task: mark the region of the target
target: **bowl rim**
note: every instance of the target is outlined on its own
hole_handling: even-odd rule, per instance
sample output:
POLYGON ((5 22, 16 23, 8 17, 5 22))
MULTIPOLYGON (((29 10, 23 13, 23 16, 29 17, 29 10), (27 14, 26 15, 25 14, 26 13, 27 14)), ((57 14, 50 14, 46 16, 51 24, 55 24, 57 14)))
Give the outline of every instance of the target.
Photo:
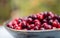
MULTIPOLYGON (((59 31, 60 29, 60 28, 54 29, 42 30, 18 30, 7 27, 7 23, 9 23, 9 21, 7 21, 3 24, 5 28, 11 30, 11 31, 20 32, 46 32, 55 31, 59 31)), ((11 21, 11 20, 10 19, 10 21, 11 21)))
POLYGON ((7 27, 6 28, 12 31, 21 32, 46 32, 55 31, 59 31, 60 29, 59 27, 59 29, 55 29, 47 30, 18 30, 7 27))

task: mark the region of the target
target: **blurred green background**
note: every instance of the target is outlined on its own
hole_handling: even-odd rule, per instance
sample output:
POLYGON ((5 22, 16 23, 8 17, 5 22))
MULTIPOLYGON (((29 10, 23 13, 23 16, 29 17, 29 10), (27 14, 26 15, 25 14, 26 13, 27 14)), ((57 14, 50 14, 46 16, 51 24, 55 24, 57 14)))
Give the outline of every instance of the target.
POLYGON ((19 17, 23 17, 33 14, 43 11, 51 11, 59 15, 60 13, 60 0, 0 0, 0 23, 2 23, 7 20, 11 18, 19 17))

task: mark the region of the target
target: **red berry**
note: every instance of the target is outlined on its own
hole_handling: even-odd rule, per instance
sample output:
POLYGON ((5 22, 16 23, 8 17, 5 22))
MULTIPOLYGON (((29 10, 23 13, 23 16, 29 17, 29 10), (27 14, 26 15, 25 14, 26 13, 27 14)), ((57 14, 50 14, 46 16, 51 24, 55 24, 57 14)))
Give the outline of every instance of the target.
POLYGON ((51 12, 39 12, 41 13, 31 15, 31 16, 26 17, 26 20, 25 18, 21 19, 23 18, 17 18, 13 20, 9 23, 8 22, 7 27, 18 30, 42 30, 46 29, 44 30, 49 29, 55 29, 53 28, 57 29, 55 28, 60 28, 60 17, 58 15, 54 14, 51 12))
POLYGON ((35 25, 33 24, 29 25, 32 27, 30 28, 34 28, 35 25))
POLYGON ((39 22, 39 20, 37 19, 35 19, 34 22, 39 22))
POLYGON ((22 25, 26 25, 26 21, 22 21, 22 25))
POLYGON ((48 16, 54 17, 54 14, 51 12, 47 13, 50 15, 48 16))
POLYGON ((48 24, 52 26, 53 20, 49 20, 48 24))
POLYGON ((37 14, 37 18, 39 19, 43 19, 44 18, 42 14, 37 14))
POLYGON ((15 21, 13 21, 12 24, 17 24, 17 22, 15 21))
POLYGON ((45 29, 52 29, 52 26, 47 24, 48 23, 44 23, 43 26, 45 29))
POLYGON ((39 22, 35 22, 35 27, 37 25, 41 25, 41 23, 39 22))
POLYGON ((17 22, 17 24, 21 23, 22 21, 20 18, 17 22))
POLYGON ((47 29, 52 29, 51 25, 45 25, 44 28, 47 29))
POLYGON ((32 29, 37 30, 39 29, 38 26, 36 26, 32 29))
POLYGON ((32 18, 27 18, 27 22, 30 22, 28 23, 32 22, 32 18))
POLYGON ((22 22, 21 22, 17 25, 20 26, 22 25, 22 22))
POLYGON ((7 24, 8 27, 13 28, 12 22, 11 22, 7 24))
POLYGON ((58 25, 58 28, 60 28, 60 22, 58 25))
POLYGON ((17 26, 15 29, 17 30, 21 30, 21 28, 17 26))
POLYGON ((37 19, 37 15, 33 14, 32 17, 32 19, 37 19))
POLYGON ((57 27, 58 23, 58 21, 57 20, 53 21, 53 25, 52 23, 53 27, 57 27))
POLYGON ((11 25, 8 26, 13 29, 14 27, 11 25))
POLYGON ((47 23, 47 20, 45 19, 44 18, 43 23, 47 23))
POLYGON ((41 25, 36 25, 38 26, 38 30, 42 29, 41 28, 41 25))
POLYGON ((27 29, 30 30, 31 28, 31 27, 27 22, 27 29))

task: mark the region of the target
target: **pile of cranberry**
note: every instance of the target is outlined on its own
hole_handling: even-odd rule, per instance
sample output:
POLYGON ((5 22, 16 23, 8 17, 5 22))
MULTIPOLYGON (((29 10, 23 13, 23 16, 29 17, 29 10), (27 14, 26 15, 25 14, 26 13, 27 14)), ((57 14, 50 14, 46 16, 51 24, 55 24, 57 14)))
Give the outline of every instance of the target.
POLYGON ((51 12, 43 12, 41 13, 33 14, 33 15, 23 18, 18 18, 9 22, 7 25, 7 27, 18 30, 44 30, 56 28, 56 29, 59 28, 60 28, 60 16, 55 14, 51 12))

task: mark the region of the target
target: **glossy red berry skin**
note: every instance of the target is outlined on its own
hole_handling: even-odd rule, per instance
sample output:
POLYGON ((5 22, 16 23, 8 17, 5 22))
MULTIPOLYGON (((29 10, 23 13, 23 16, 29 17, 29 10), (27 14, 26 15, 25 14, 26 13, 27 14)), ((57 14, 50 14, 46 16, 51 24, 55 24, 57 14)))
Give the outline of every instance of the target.
POLYGON ((31 28, 30 24, 27 23, 27 29, 30 30, 31 30, 31 28))
POLYGON ((13 29, 14 27, 11 25, 8 26, 13 29))
POLYGON ((7 26, 13 29, 12 20, 11 22, 7 24, 7 26))
POLYGON ((52 26, 47 24, 48 23, 44 23, 43 25, 44 29, 52 29, 53 27, 52 26))
POLYGON ((22 21, 22 25, 26 25, 27 22, 26 21, 22 21))
POLYGON ((32 17, 33 20, 37 19, 37 15, 35 14, 33 14, 32 17))
POLYGON ((52 23, 53 27, 57 27, 58 25, 58 21, 57 20, 53 21, 53 25, 52 23))
POLYGON ((14 29, 18 30, 22 30, 21 27, 18 26, 14 29))
POLYGON ((38 26, 36 26, 32 29, 36 30, 39 30, 38 26))
POLYGON ((35 22, 35 26, 41 25, 41 23, 39 22, 35 22))
POLYGON ((60 28, 60 22, 57 27, 58 28, 60 28))
POLYGON ((50 25, 49 25, 45 28, 48 29, 52 29, 54 28, 50 25))
POLYGON ((39 20, 37 19, 35 19, 34 22, 39 22, 39 20))
POLYGON ((37 14, 37 17, 39 20, 44 18, 45 17, 41 14, 37 14))
POLYGON ((35 25, 34 24, 30 24, 30 27, 31 29, 35 27, 35 25))
POLYGON ((29 23, 33 21, 32 18, 27 18, 27 24, 29 21, 29 23))
POLYGON ((51 12, 50 12, 47 14, 53 18, 54 16, 55 15, 51 12))
POLYGON ((57 15, 51 12, 39 12, 41 13, 31 15, 31 16, 26 17, 22 19, 23 18, 17 18, 13 20, 7 24, 7 27, 18 30, 45 30, 50 29, 48 30, 52 29, 56 28, 54 29, 59 28, 60 28, 60 16, 57 15))

